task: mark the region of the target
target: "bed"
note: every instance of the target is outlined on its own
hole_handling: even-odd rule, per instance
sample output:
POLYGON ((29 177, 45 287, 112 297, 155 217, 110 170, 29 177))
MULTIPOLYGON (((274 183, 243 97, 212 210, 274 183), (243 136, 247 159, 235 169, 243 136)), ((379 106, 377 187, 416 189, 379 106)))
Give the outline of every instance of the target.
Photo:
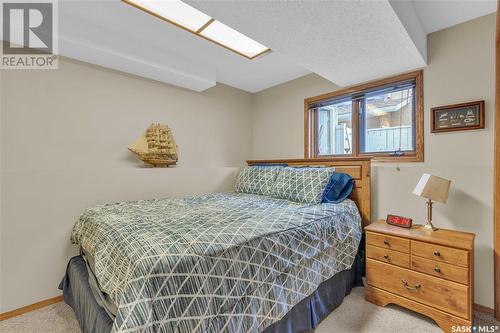
POLYGON ((337 306, 356 283, 360 267, 359 248, 362 226, 368 224, 370 213, 370 160, 366 158, 345 159, 283 160, 248 161, 248 165, 333 166, 339 172, 350 174, 356 181, 350 199, 337 204, 307 204, 259 195, 243 193, 218 193, 181 199, 162 199, 100 205, 85 211, 73 230, 72 241, 81 246, 82 254, 72 259, 68 265, 67 272, 61 284, 66 302, 73 307, 83 332, 300 332, 312 329, 337 306))

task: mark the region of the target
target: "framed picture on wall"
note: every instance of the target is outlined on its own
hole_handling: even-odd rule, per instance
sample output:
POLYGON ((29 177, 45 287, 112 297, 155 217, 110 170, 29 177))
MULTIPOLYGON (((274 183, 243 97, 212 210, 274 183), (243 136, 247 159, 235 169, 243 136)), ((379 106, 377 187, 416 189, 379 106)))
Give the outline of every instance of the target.
POLYGON ((484 101, 476 101, 474 102, 464 103, 438 107, 431 108, 431 132, 435 133, 457 131, 481 129, 485 128, 484 111, 484 101))

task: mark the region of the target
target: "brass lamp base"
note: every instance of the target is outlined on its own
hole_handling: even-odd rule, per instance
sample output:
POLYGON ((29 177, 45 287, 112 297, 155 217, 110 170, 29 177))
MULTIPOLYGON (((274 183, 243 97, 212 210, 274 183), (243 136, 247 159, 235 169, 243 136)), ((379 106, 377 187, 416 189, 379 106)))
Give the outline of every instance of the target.
POLYGON ((428 199, 427 204, 427 224, 422 227, 424 230, 432 232, 436 230, 438 229, 434 227, 432 223, 432 211, 433 203, 431 199, 428 199))
POLYGON ((422 230, 423 228, 424 230, 433 232, 434 231, 439 229, 435 227, 434 227, 432 223, 430 222, 426 223, 428 224, 422 226, 422 230))

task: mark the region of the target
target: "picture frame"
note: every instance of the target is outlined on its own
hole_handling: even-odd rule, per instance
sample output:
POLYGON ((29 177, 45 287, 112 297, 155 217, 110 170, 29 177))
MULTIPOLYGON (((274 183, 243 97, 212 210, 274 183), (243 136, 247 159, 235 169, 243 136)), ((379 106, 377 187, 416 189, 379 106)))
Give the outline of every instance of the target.
POLYGON ((389 214, 386 219, 386 223, 392 225, 405 228, 411 228, 412 226, 412 219, 410 218, 400 216, 396 215, 389 214))
POLYGON ((450 105, 431 108, 431 133, 435 133, 459 131, 469 130, 484 129, 485 127, 485 103, 483 99, 482 101, 477 101, 450 105))

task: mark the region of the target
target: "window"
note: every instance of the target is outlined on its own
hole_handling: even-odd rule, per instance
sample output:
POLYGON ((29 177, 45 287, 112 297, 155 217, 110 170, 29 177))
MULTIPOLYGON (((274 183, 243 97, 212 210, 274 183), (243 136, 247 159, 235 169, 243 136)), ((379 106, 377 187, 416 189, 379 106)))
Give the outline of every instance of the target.
POLYGON ((380 161, 423 161, 423 109, 422 86, 422 71, 418 71, 337 91, 305 100, 305 154, 306 158, 328 157, 339 155, 356 157, 369 155, 380 161))

